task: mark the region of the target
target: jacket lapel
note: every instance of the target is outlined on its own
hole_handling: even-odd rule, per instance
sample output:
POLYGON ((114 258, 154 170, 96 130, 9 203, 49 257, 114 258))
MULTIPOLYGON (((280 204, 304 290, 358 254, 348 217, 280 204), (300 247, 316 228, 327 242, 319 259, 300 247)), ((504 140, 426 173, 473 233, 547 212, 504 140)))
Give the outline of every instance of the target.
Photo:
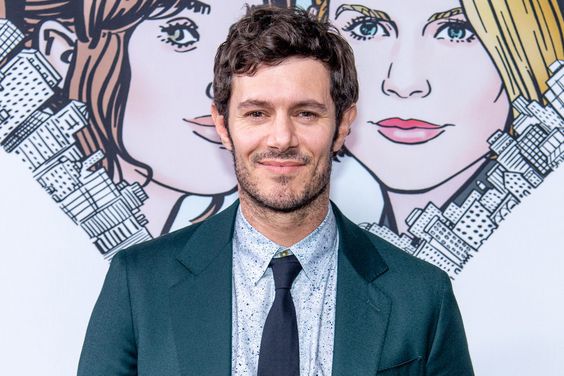
POLYGON ((374 282, 379 276, 387 271, 387 266, 366 234, 358 227, 343 216, 337 208, 333 206, 339 229, 340 242, 339 249, 334 346, 333 363, 333 375, 375 375, 378 369, 379 360, 383 348, 391 306, 390 299, 376 287, 374 282))
POLYGON ((198 225, 193 234, 177 256, 176 262, 173 266, 176 279, 170 290, 170 308, 173 330, 181 375, 231 375, 232 278, 232 236, 236 212, 238 204, 236 203, 223 212, 198 225))
MULTIPOLYGON (((231 375, 232 296, 232 237, 238 201, 229 208, 199 225, 187 243, 177 255, 174 267, 175 281, 170 289, 171 318, 181 375, 231 375)), ((333 375, 362 374, 376 374, 384 342, 391 305, 388 297, 375 286, 374 280, 387 270, 387 266, 365 233, 343 216, 337 208, 333 206, 337 221, 340 239, 338 266, 335 335, 334 342, 333 375)))

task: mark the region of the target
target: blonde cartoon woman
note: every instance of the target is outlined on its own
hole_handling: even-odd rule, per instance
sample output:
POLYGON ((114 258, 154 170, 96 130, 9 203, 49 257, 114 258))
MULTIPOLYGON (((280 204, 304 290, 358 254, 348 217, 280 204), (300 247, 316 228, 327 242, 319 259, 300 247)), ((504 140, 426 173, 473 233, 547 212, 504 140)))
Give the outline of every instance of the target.
POLYGON ((354 49, 360 80, 359 116, 347 145, 349 153, 365 167, 381 186, 384 199, 384 209, 379 222, 400 234, 407 231, 406 219, 415 208, 423 208, 430 202, 443 209, 465 190, 494 158, 489 149, 488 138, 499 129, 511 133, 514 117, 511 102, 520 96, 543 103, 542 94, 547 88, 546 82, 550 74, 549 67, 554 61, 564 59, 563 33, 564 23, 556 0, 497 1, 477 0, 406 1, 376 0, 332 0, 312 2, 311 12, 332 22, 346 37, 354 49))
POLYGON ((236 182, 231 168, 232 160, 230 153, 222 148, 209 115, 213 56, 232 21, 245 11, 245 4, 253 2, 208 0, 204 1, 184 0, 35 1, 29 0, 26 4, 27 23, 34 32, 36 44, 66 79, 62 85, 62 95, 87 103, 90 114, 90 125, 77 135, 86 156, 100 149, 105 155, 104 166, 114 181, 140 182, 149 197, 141 209, 149 221, 148 228, 152 235, 156 236, 184 225, 202 220, 219 211, 233 200, 236 182))

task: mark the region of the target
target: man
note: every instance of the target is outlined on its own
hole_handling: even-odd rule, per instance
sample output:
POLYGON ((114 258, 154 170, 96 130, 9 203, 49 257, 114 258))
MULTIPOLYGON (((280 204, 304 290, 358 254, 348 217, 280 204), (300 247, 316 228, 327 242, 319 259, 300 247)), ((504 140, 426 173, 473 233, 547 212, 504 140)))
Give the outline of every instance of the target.
POLYGON ((211 112, 224 147, 233 152, 240 202, 208 220, 128 250, 115 256, 90 322, 79 367, 79 375, 143 374, 148 375, 393 375, 473 375, 462 324, 448 277, 436 268, 414 258, 362 230, 346 219, 329 201, 329 182, 332 156, 341 149, 355 117, 358 87, 351 48, 332 28, 311 19, 305 12, 297 10, 258 8, 231 27, 228 37, 217 52, 214 69, 214 102, 211 112))

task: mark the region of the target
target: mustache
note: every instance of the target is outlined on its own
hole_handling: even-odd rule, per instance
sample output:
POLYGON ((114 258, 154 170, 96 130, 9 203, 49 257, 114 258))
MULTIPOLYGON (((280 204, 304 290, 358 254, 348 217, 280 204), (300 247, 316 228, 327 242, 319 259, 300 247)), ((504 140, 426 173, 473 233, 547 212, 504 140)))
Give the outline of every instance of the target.
POLYGON ((289 160, 298 161, 304 164, 311 162, 311 157, 308 156, 301 153, 295 149, 289 149, 282 152, 274 151, 276 150, 271 150, 260 153, 255 154, 252 158, 252 163, 259 163, 266 159, 289 160))

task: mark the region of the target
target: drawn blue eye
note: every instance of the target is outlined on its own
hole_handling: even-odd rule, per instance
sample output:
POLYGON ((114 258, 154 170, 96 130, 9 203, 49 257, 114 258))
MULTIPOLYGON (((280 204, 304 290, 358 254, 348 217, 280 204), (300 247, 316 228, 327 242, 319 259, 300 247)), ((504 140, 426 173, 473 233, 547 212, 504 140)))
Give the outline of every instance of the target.
POLYGON ((382 37, 386 37, 390 35, 389 31, 386 28, 382 23, 383 21, 379 20, 375 18, 366 16, 361 16, 363 17, 358 17, 350 21, 342 30, 348 32, 352 38, 363 41, 371 39, 378 36, 382 37))
POLYGON ((163 41, 178 48, 189 50, 193 49, 192 46, 200 40, 200 36, 197 30, 198 28, 194 22, 186 18, 180 22, 160 27, 164 35, 163 41))
POLYGON ((447 39, 453 42, 470 42, 476 38, 476 36, 471 26, 468 22, 462 21, 449 21, 440 26, 434 36, 437 39, 447 39))

